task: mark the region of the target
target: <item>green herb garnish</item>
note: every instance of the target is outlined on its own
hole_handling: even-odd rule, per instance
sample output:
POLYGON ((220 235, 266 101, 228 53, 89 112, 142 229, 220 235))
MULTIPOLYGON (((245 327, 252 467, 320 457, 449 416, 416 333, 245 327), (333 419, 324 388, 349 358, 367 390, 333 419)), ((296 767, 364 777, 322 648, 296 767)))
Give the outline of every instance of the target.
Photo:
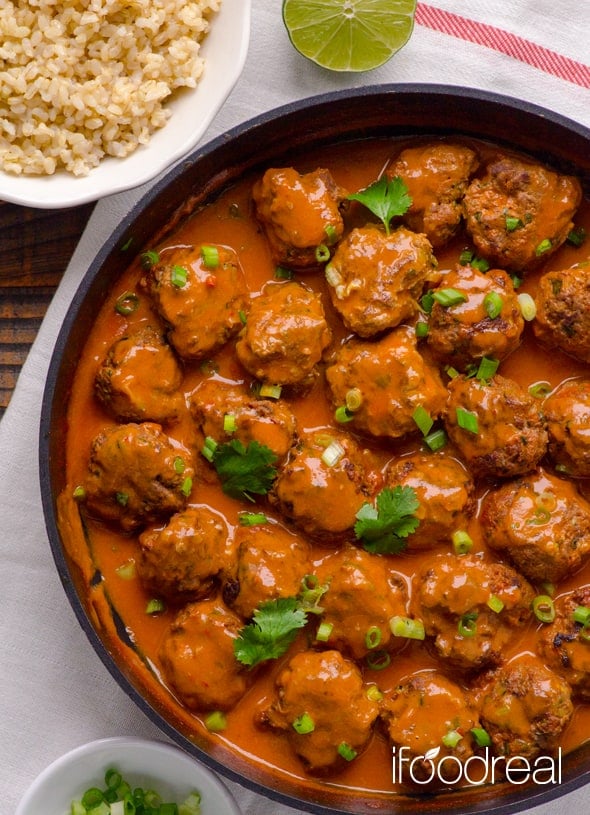
POLYGON ((277 473, 275 465, 277 457, 268 447, 255 441, 250 441, 246 447, 239 439, 234 439, 226 443, 217 445, 211 453, 211 462, 215 468, 222 483, 222 489, 228 495, 235 498, 245 498, 253 502, 252 494, 265 495, 270 489, 277 473))
POLYGON ((412 204, 412 200, 408 193, 408 189, 401 177, 397 176, 390 180, 383 176, 361 191, 349 195, 348 199, 358 201, 366 207, 381 220, 385 228, 386 234, 390 235, 390 222, 394 217, 403 215, 412 204))
POLYGON ((264 661, 277 658, 283 655, 295 639, 299 630, 304 627, 307 621, 307 615, 299 606, 297 598, 281 598, 263 603, 254 613, 252 622, 242 628, 234 644, 234 653, 239 662, 252 667, 264 661))
POLYGON ((354 528, 357 538, 361 540, 365 549, 370 552, 380 554, 397 554, 405 549, 407 536, 416 530, 419 524, 419 519, 415 517, 415 513, 419 506, 419 501, 413 488, 399 485, 394 488, 385 488, 377 496, 375 506, 369 503, 365 503, 356 514, 357 521, 354 528))

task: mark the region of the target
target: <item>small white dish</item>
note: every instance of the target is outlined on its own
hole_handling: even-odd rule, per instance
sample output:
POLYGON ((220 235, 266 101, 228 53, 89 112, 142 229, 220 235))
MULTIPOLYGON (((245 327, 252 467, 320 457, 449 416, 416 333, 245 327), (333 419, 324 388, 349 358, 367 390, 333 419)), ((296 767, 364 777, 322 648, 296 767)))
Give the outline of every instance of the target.
POLYGON ((64 170, 48 176, 13 175, 0 170, 0 200, 45 209, 70 207, 94 201, 107 196, 145 183, 192 151, 235 85, 243 69, 248 49, 250 30, 251 0, 224 0, 199 53, 205 58, 205 70, 195 89, 184 90, 168 105, 174 114, 164 127, 155 132, 147 145, 138 147, 133 153, 122 159, 107 157, 85 177, 76 177, 64 170))
POLYGON ((69 815, 72 800, 79 799, 86 790, 94 786, 103 788, 106 769, 116 768, 131 785, 154 789, 167 801, 181 803, 194 789, 201 793, 201 815, 242 815, 233 797, 218 777, 211 771, 175 746, 163 742, 127 737, 114 737, 94 741, 76 748, 56 760, 38 776, 19 803, 14 815, 69 815))

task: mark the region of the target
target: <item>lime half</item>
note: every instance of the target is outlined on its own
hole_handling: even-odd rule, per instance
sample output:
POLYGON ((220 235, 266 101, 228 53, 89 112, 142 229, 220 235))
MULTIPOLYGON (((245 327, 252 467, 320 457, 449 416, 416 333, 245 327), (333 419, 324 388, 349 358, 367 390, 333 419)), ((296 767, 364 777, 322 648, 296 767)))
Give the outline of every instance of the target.
POLYGON ((413 29, 416 0, 283 0, 283 19, 293 46, 301 54, 325 68, 335 71, 368 71, 382 65, 408 42, 413 29))

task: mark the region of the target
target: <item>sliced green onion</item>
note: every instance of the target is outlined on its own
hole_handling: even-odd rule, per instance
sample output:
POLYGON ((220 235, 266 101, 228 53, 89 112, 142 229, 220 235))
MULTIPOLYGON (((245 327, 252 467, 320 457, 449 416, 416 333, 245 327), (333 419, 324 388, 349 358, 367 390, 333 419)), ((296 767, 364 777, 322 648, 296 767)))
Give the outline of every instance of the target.
POLYGON ((507 232, 512 232, 524 226, 524 222, 519 218, 515 216, 505 215, 505 224, 507 232))
POLYGON ((445 430, 440 428, 434 431, 433 431, 424 437, 424 441, 431 451, 435 452, 443 448, 447 443, 448 439, 445 430))
POLYGON ((189 497, 191 493, 193 484, 192 478, 188 475, 183 481, 180 487, 180 491, 185 497, 189 497))
POLYGON ((556 614, 553 599, 547 595, 537 595, 532 602, 532 610, 537 620, 543 623, 550 623, 554 621, 556 614))
POLYGON ((321 599, 328 590, 328 584, 320 584, 319 580, 315 574, 309 574, 304 576, 301 582, 301 588, 299 596, 301 608, 307 613, 320 614, 323 612, 323 608, 319 605, 321 599))
POLYGON ((171 270, 170 275, 170 281, 173 286, 177 288, 182 288, 187 285, 188 275, 188 271, 183 267, 178 265, 174 265, 171 270))
POLYGON ((394 636, 410 639, 421 640, 425 640, 425 631, 424 624, 421 620, 395 615, 389 619, 390 630, 394 636))
POLYGON ((214 269, 218 267, 220 262, 219 251, 218 247, 211 245, 202 245, 200 250, 201 258, 206 268, 210 269, 214 269))
POLYGON ((382 670, 388 667, 391 662, 391 656, 387 651, 383 650, 369 652, 365 658, 365 661, 369 669, 373 670, 382 670))
POLYGON ((477 612, 468 612, 460 617, 457 628, 460 636, 468 638, 475 636, 477 629, 477 620, 478 616, 477 612))
POLYGON ((227 717, 223 711, 214 711, 209 713, 205 719, 205 727, 211 732, 220 732, 226 729, 227 725, 227 717))
POLYGON ((500 613, 504 608, 504 603, 501 598, 493 594, 488 598, 487 603, 488 607, 495 613, 500 613))
POLYGON ((283 280, 289 280, 293 279, 294 275, 292 270, 286 268, 281 266, 277 266, 275 270, 275 278, 283 280))
POLYGON ((465 249, 460 253, 459 260, 459 264, 463 266, 470 264, 473 259, 474 255, 473 251, 469 249, 465 249))
POLYGON ((103 791, 96 787, 92 787, 85 791, 82 797, 81 801, 86 810, 89 810, 97 806, 104 801, 103 791))
POLYGON ((463 530, 457 530, 452 535, 452 543, 455 554, 462 555, 469 553, 473 547, 473 540, 467 532, 463 530))
POLYGON ((415 423, 424 436, 428 435, 434 425, 434 421, 428 412, 423 406, 420 405, 413 411, 412 418, 415 423))
POLYGON ((456 407, 456 417, 458 426, 465 430, 474 434, 478 434, 479 432, 478 419, 477 414, 461 407, 456 407))
POLYGON ((336 227, 332 224, 326 224, 324 228, 324 232, 328 241, 330 245, 334 243, 337 239, 337 231, 336 227))
POLYGON ((116 312, 124 316, 130 315, 136 311, 139 306, 139 298, 137 294, 130 291, 126 291, 117 298, 114 308, 116 312))
POLYGON ((184 471, 186 466, 183 458, 179 456, 174 458, 173 467, 177 474, 182 474, 184 471))
POLYGON ((452 748, 456 747, 459 742, 463 737, 458 730, 450 730, 442 737, 442 741, 443 745, 447 747, 452 748))
POLYGON ((223 418, 223 428, 224 432, 229 433, 234 433, 237 429, 237 425, 236 416, 233 414, 225 414, 223 418))
POLYGON ((501 295, 494 291, 490 291, 485 296, 483 302, 483 306, 489 319, 495 319, 501 314, 504 302, 504 301, 501 295))
POLYGON ((477 379, 484 382, 490 380, 495 374, 499 366, 499 360, 493 358, 483 357, 480 362, 476 375, 477 379))
POLYGON ((106 771, 105 776, 105 783, 108 789, 114 789, 118 788, 121 784, 123 780, 120 772, 113 768, 111 768, 106 771))
POLYGON ((482 747, 487 747, 491 746, 492 742, 489 733, 483 728, 478 727, 470 729, 470 731, 475 741, 477 746, 482 747))
POLYGON ((542 399, 546 398, 552 391, 552 387, 550 383, 546 381, 540 381, 535 383, 528 388, 529 394, 535 398, 542 399))
POLYGON ((131 580, 135 578, 136 572, 135 560, 130 560, 125 563, 119 566, 115 569, 115 573, 122 579, 127 580, 131 580))
POLYGON ((318 263, 326 263, 330 258, 330 249, 324 244, 320 244, 315 250, 315 258, 318 263))
POLYGON ((149 269, 153 266, 159 262, 159 254, 154 250, 149 250, 141 254, 140 259, 141 266, 145 269, 149 269))
POLYGON ((572 615, 574 622, 579 623, 585 626, 590 625, 590 608, 582 606, 577 606, 573 611, 572 615))
POLYGON ((85 499, 86 495, 86 489, 81 485, 77 485, 74 489, 72 493, 73 498, 78 501, 85 499))
POLYGON ((306 712, 293 721, 292 726, 295 731, 300 735, 307 735, 315 730, 315 724, 313 718, 306 712))
POLYGON ((360 409, 363 401, 363 396, 361 390, 358 388, 353 388, 346 392, 345 401, 346 407, 349 411, 354 412, 360 409))
POLYGON ((242 325, 246 325, 247 323, 247 315, 245 311, 241 309, 238 313, 239 318, 242 325))
POLYGON ((510 275, 513 286, 513 288, 516 290, 521 286, 523 281, 520 277, 515 274, 510 275))
POLYGON ((538 257, 542 255, 549 251, 552 247, 552 243, 550 239, 546 238, 537 245, 535 249, 535 253, 538 257))
POLYGON ((347 761, 352 761, 357 755, 357 751, 348 744, 346 742, 342 742, 338 747, 338 754, 347 761))
POLYGON ((324 272, 326 279, 328 283, 331 287, 336 288, 342 285, 343 281, 342 277, 338 271, 333 264, 329 263, 324 267, 324 272))
POLYGON ((584 242, 587 236, 586 229, 580 225, 579 227, 575 227, 568 233, 567 240, 572 245, 577 247, 581 246, 584 242))
POLYGON ((252 526, 264 524, 268 523, 268 517, 263 513, 252 513, 243 511, 238 514, 238 520, 241 526, 247 527, 252 526))
POLYGON ((277 400, 280 398, 282 391, 282 385, 262 384, 259 391, 259 395, 264 398, 269 398, 277 400))
POLYGON ((127 506, 129 500, 129 496, 127 493, 123 492, 117 492, 115 497, 117 502, 120 506, 125 507, 127 506))
POLYGON ((415 328, 415 333, 418 338, 424 338, 428 335, 429 331, 429 324, 424 321, 417 321, 415 328))
POLYGON ((354 419, 354 414, 346 405, 342 405, 337 407, 334 414, 334 417, 337 422, 341 424, 348 423, 354 419))
POLYGON ((209 462, 213 462, 214 455, 218 445, 216 441, 211 437, 206 437, 204 441, 203 447, 201 449, 201 453, 209 462))
POLYGON ((432 295, 433 299, 443 307, 447 308, 467 301, 467 295, 454 288, 446 288, 435 290, 432 295))
POLYGON ((421 297, 420 302, 421 307, 424 313, 429 314, 431 313, 434 302, 434 296, 432 291, 427 292, 421 297))
POLYGON ((178 807, 178 815, 201 815, 201 796, 199 792, 193 791, 178 807))
POLYGON ((532 296, 528 293, 522 291, 517 297, 521 312, 524 319, 528 322, 532 321, 536 315, 536 305, 532 296))
POLYGON ((380 645, 382 637, 382 633, 381 629, 377 626, 371 626, 366 633, 365 638, 365 646, 369 649, 375 649, 380 645))
POLYGON ((445 368, 445 371, 450 378, 453 379, 460 375, 459 371, 451 365, 447 365, 445 368))
POLYGON ((317 629, 316 638, 317 642, 328 642, 330 638, 331 634, 333 630, 333 624, 325 622, 322 622, 317 629))
POLYGON ((158 598, 153 598, 148 601, 145 609, 145 613, 149 615, 157 614, 163 612, 165 609, 165 605, 164 601, 158 598))
POLYGON ((486 259, 478 257, 474 257, 471 262, 471 266, 478 271, 484 273, 488 271, 490 267, 489 263, 486 259))
POLYGON ((338 441, 334 440, 327 447, 322 454, 321 458, 326 466, 331 467, 336 466, 345 454, 345 450, 341 444, 338 441))

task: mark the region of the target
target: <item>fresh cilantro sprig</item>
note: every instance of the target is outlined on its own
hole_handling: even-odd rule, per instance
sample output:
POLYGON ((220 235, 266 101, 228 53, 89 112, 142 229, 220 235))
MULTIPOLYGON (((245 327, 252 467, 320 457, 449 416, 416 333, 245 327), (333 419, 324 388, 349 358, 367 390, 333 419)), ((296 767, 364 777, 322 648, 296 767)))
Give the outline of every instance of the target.
POLYGON ((419 519, 414 516, 419 507, 419 502, 414 488, 399 485, 394 488, 385 488, 377 496, 375 504, 365 503, 356 514, 357 521, 354 528, 357 538, 362 541, 363 546, 367 551, 377 554, 397 554, 404 550, 407 544, 406 540, 407 536, 416 530, 419 524, 419 519))
POLYGON ((390 235, 390 222, 394 217, 403 215, 408 210, 412 203, 412 199, 409 195, 407 186, 400 176, 396 176, 390 180, 383 176, 361 191, 349 195, 348 199, 357 201, 365 206, 376 216, 381 220, 385 228, 386 234, 390 235))
POLYGON ((254 613, 252 622, 242 628, 238 637, 234 642, 234 652, 238 661, 245 665, 253 667, 261 662, 282 656, 296 638, 298 631, 307 624, 307 614, 299 605, 298 599, 294 597, 277 599, 263 603, 254 613))
POLYGON ((270 489, 277 474, 276 463, 277 457, 271 449, 256 441, 250 441, 246 447, 239 439, 234 439, 226 443, 218 444, 211 448, 209 458, 216 470, 221 481, 223 491, 228 495, 235 498, 245 498, 253 502, 252 494, 259 495, 265 495, 270 489))

